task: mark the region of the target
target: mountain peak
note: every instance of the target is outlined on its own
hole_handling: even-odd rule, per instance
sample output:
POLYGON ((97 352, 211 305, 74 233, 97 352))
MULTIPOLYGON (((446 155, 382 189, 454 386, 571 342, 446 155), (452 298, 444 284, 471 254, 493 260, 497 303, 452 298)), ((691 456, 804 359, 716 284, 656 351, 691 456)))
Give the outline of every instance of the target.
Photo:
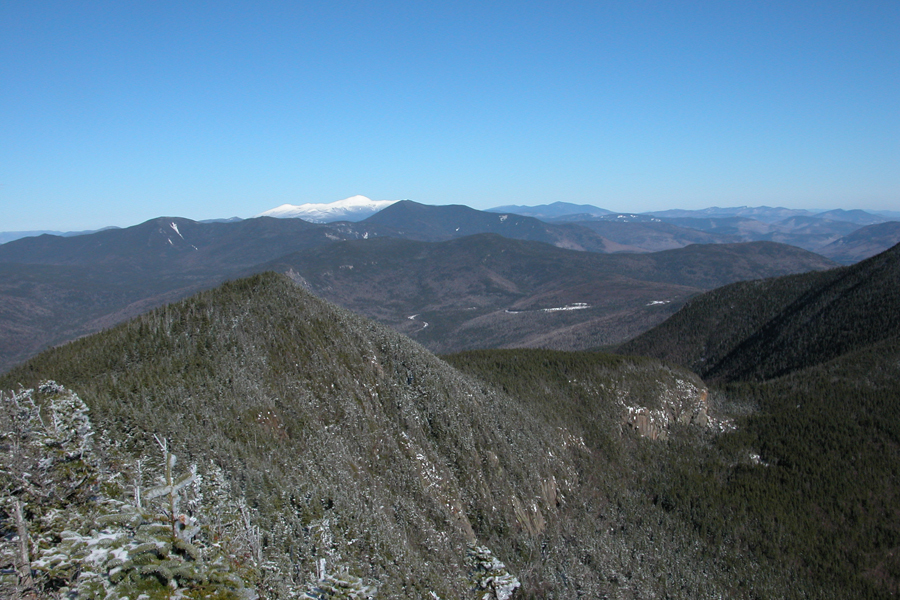
POLYGON ((279 218, 299 218, 310 222, 325 223, 344 220, 349 221, 361 221, 397 201, 391 200, 374 201, 363 195, 355 195, 344 199, 329 203, 307 203, 299 205, 284 204, 272 209, 263 212, 255 216, 265 216, 279 218))

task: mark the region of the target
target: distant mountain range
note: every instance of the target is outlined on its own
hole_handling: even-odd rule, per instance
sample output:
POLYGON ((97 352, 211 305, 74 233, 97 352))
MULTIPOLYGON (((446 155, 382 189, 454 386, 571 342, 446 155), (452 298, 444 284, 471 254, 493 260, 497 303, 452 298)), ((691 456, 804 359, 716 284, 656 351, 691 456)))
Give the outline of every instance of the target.
MULTIPOLYGON (((280 218, 297 218, 313 223, 362 222, 374 217, 373 224, 385 224, 402 230, 400 236, 425 241, 437 241, 475 233, 495 232, 518 239, 534 239, 573 249, 604 252, 651 252, 681 247, 696 243, 728 243, 752 241, 774 241, 793 245, 822 254, 839 262, 849 264, 885 250, 900 240, 889 227, 871 231, 871 238, 866 243, 867 229, 845 242, 843 238, 865 227, 900 219, 900 212, 851 210, 814 211, 767 207, 710 208, 701 210, 670 210, 644 214, 618 213, 591 205, 562 202, 536 206, 508 205, 479 211, 463 206, 443 206, 419 219, 415 213, 423 213, 425 205, 409 201, 373 201, 363 196, 354 196, 337 202, 279 206, 258 215, 280 218), (398 204, 404 208, 377 218, 379 211, 398 204), (518 217, 535 219, 550 225, 565 226, 541 231, 542 225, 518 217), (491 221, 488 214, 497 214, 502 221, 491 221), (513 223, 502 226, 513 215, 513 223), (436 216, 446 217, 446 222, 440 222, 436 216)), ((0 243, 47 233, 68 236, 80 235, 93 232, 0 232, 0 243)), ((237 221, 233 218, 200 221, 204 223, 237 221)))
POLYGON ((897 243, 900 243, 900 221, 891 221, 867 226, 856 230, 820 249, 819 253, 843 264, 852 264, 875 255, 897 243))
POLYGON ((900 587, 900 293, 900 244, 848 266, 778 241, 735 241, 751 236, 795 236, 854 260, 897 235, 897 222, 863 224, 871 217, 848 210, 823 218, 811 214, 589 215, 573 223, 458 206, 431 207, 402 200, 359 222, 316 223, 266 217, 208 224, 167 216, 132 227, 71 237, 44 235, 0 244, 0 530, 0 596, 190 598, 493 598, 893 598, 900 587), (617 355, 570 350, 620 343, 617 355), (652 253, 650 246, 685 245, 652 253))
POLYGON ((807 211, 792 211, 785 209, 763 209, 710 209, 702 211, 669 211, 644 215, 630 214, 608 214, 596 216, 574 215, 555 217, 549 221, 556 223, 568 222, 591 228, 612 241, 649 250, 678 247, 691 243, 725 243, 741 241, 774 241, 797 246, 821 254, 839 262, 847 264, 869 257, 890 247, 900 241, 895 228, 887 223, 887 217, 858 210, 849 211, 835 210, 814 214, 807 211), (868 228, 886 225, 877 229, 868 228))
POLYGON ((258 267, 284 272, 318 295, 361 314, 372 317, 417 340, 431 350, 444 353, 483 347, 539 347, 561 349, 583 349, 622 342, 668 317, 691 295, 735 281, 829 268, 835 263, 800 249, 768 242, 694 246, 665 252, 634 254, 602 254, 572 251, 530 241, 509 239, 493 234, 480 234, 443 242, 432 243, 385 238, 338 243, 302 251, 258 267))
POLYGON ((155 219, 137 226, 72 237, 41 236, 0 244, 0 300, 0 371, 44 348, 90 333, 231 278, 268 269, 294 273, 318 293, 386 322, 439 351, 512 344, 572 349, 620 342, 669 316, 689 295, 737 280, 833 267, 829 260, 785 245, 694 245, 671 254, 642 256, 580 224, 548 223, 530 217, 483 212, 461 206, 433 207, 402 200, 358 223, 313 224, 300 219, 257 218, 237 221, 202 223, 176 217, 155 219), (502 237, 476 237, 489 232, 502 237))
MULTIPOLYGON (((0 296, 5 304, 0 317, 0 371, 46 347, 86 334, 231 278, 271 268, 294 272, 321 295, 390 324, 436 350, 447 352, 467 348, 516 345, 574 349, 621 342, 670 316, 690 295, 735 281, 827 268, 834 263, 784 246, 734 246, 748 241, 773 241, 813 250, 846 264, 861 260, 900 242, 900 226, 895 222, 859 225, 877 218, 861 211, 830 211, 831 220, 800 214, 785 215, 784 209, 710 209, 707 217, 615 214, 599 209, 585 216, 586 206, 558 203, 539 209, 545 214, 578 211, 580 221, 568 222, 565 215, 544 220, 508 212, 478 211, 465 206, 432 206, 399 200, 358 222, 313 223, 297 218, 274 219, 269 217, 200 222, 175 217, 155 219, 133 227, 68 236, 44 235, 19 239, 0 245, 0 296), (396 278, 367 269, 368 284, 355 291, 352 274, 340 270, 347 263, 360 270, 365 260, 339 263, 342 250, 330 244, 358 240, 357 253, 370 252, 396 271, 396 278), (706 276, 662 279, 640 264, 657 264, 656 269, 673 269, 656 256, 644 262, 635 255, 684 248, 676 274, 691 268, 706 276), (521 262, 516 274, 486 271, 482 259, 504 253, 521 262), (433 244, 466 238, 486 255, 464 252, 466 243, 431 247, 374 241, 383 237, 433 244), (488 233, 541 245, 507 245, 498 239, 469 238, 488 233), (395 261, 390 255, 405 252, 431 258, 414 264, 395 261), (614 284, 607 266, 615 262, 633 267, 635 272, 616 271, 614 284), (516 316, 522 307, 569 310, 516 316), (783 220, 771 223, 742 216, 724 216, 730 211, 783 220), (437 299, 443 295, 460 303, 451 310, 437 299), (436 275, 452 267, 457 274, 444 281, 436 275), (542 274, 527 281, 519 277, 531 270, 542 274), (326 271, 334 275, 331 284, 322 278, 326 271), (427 261, 441 266, 430 272, 427 261), (582 255, 565 253, 560 250, 578 250, 582 255)), ((351 199, 347 206, 363 206, 367 202, 351 199)))
POLYGON ((596 252, 619 252, 632 250, 603 238, 587 228, 574 224, 550 224, 536 218, 509 213, 499 214, 476 210, 463 205, 433 206, 421 204, 407 200, 398 202, 366 219, 361 223, 389 227, 397 231, 398 237, 429 242, 443 241, 483 233, 496 233, 508 238, 544 242, 560 248, 596 252))
POLYGON ((117 229, 114 227, 109 227, 99 230, 71 231, 66 232, 45 230, 35 231, 22 231, 0 232, 0 244, 27 237, 35 237, 43 235, 49 235, 65 237, 69 237, 93 233, 107 229, 117 229))
POLYGON ((839 209, 824 211, 789 209, 778 207, 744 207, 721 208, 715 207, 698 210, 685 210, 677 209, 662 211, 653 211, 648 213, 664 219, 681 218, 719 218, 738 217, 747 218, 771 224, 797 217, 814 217, 827 220, 852 222, 861 225, 866 225, 890 220, 890 216, 856 209, 850 210, 839 209))
POLYGON ((565 216, 578 215, 599 216, 612 214, 612 211, 590 205, 581 205, 564 202, 555 202, 551 204, 533 206, 511 205, 500 206, 487 209, 487 212, 504 213, 513 213, 525 216, 529 216, 541 219, 551 219, 565 216))
MULTIPOLYGON (((373 223, 390 224, 404 230, 404 236, 425 241, 438 241, 460 235, 493 231, 506 235, 498 224, 484 217, 485 213, 534 218, 548 224, 578 226, 589 229, 604 239, 590 239, 570 228, 568 235, 561 235, 561 231, 537 233, 541 226, 531 222, 527 226, 533 230, 528 238, 521 233, 513 237, 520 239, 539 239, 562 247, 603 252, 650 252, 677 248, 696 243, 727 243, 757 241, 774 241, 797 246, 846 264, 872 256, 900 241, 892 226, 870 231, 863 228, 900 218, 900 213, 837 209, 825 211, 800 210, 777 207, 739 207, 692 210, 677 209, 640 214, 618 213, 591 205, 562 202, 536 206, 506 205, 479 211, 463 206, 431 207, 441 209, 418 221, 414 213, 426 210, 423 205, 408 201, 397 202, 406 209, 378 217, 377 213, 394 202, 373 202, 361 196, 330 204, 286 205, 261 214, 266 216, 297 217, 314 222, 359 221, 374 217, 373 223), (433 218, 438 212, 447 219, 443 222, 433 218), (862 229, 856 236, 845 241, 842 239, 862 229)), ((515 227, 522 231, 525 222, 514 218, 515 227)))

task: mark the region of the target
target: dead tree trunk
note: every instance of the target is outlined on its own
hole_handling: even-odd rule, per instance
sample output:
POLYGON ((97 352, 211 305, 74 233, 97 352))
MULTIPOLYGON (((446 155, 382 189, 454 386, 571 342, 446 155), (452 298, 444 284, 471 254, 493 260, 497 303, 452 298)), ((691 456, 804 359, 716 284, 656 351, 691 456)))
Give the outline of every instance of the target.
POLYGON ((24 519, 21 501, 15 500, 15 517, 17 533, 19 540, 19 544, 17 566, 17 570, 20 598, 27 599, 36 598, 34 582, 32 575, 29 547, 29 539, 27 526, 24 519))

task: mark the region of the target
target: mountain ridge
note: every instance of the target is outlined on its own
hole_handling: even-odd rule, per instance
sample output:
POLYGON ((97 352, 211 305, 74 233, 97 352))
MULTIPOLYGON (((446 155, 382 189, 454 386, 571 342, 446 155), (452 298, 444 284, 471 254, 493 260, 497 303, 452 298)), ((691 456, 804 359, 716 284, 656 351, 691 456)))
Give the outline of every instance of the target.
MULTIPOLYGON (((330 251, 313 252, 345 240, 372 241, 400 236, 393 227, 370 222, 318 225, 295 219, 262 218, 222 223, 199 223, 185 219, 161 217, 135 227, 70 238, 47 236, 23 239, 0 246, 0 264, 5 275, 0 285, 4 308, 0 315, 0 371, 41 349, 108 326, 157 305, 217 285, 228 278, 264 270, 284 256, 303 250, 322 261, 330 251)), ((830 262, 783 247, 780 257, 770 256, 786 272, 764 268, 762 246, 746 246, 747 258, 733 252, 730 278, 693 276, 689 291, 678 279, 634 286, 633 280, 647 280, 652 268, 680 269, 667 255, 643 260, 622 253, 615 259, 596 259, 587 254, 563 260, 606 264, 611 260, 637 268, 637 279, 621 269, 618 282, 609 290, 614 297, 597 303, 601 306, 632 301, 669 301, 649 308, 655 315, 668 314, 678 305, 671 302, 704 288, 741 278, 755 278, 810 268, 826 268, 830 262)), ((585 327, 573 310, 564 313, 538 314, 531 335, 511 338, 497 329, 496 343, 511 343, 512 339, 527 340, 528 345, 551 345, 557 348, 584 348, 622 340, 622 333, 610 334, 621 328, 633 335, 649 322, 609 312, 596 326, 585 327), (551 319, 555 325, 538 336, 537 323, 551 319)), ((584 228, 572 230, 527 219, 518 237, 538 237, 568 248, 580 240, 607 244, 584 228)), ((555 271, 542 267, 546 286, 543 304, 524 308, 560 308, 571 302, 584 302, 583 293, 598 286, 575 274, 583 288, 564 292, 565 281, 547 284, 555 271)), ((394 314, 392 324, 410 335, 423 323, 407 317, 417 314, 432 326, 426 337, 440 329, 426 306, 417 306, 405 314, 394 314)), ((698 274, 703 272, 698 261, 730 252, 724 249, 683 250, 686 262, 694 261, 698 274)), ((465 242, 450 246, 464 262, 452 269, 477 269, 483 258, 465 251, 465 242)), ((502 228, 511 224, 510 218, 464 209, 463 214, 502 228)), ((523 260, 539 260, 554 247, 541 245, 525 251, 522 245, 515 246, 523 260)), ((490 320, 518 327, 525 319, 501 312, 490 320)), ((468 331, 469 344, 480 346, 477 322, 468 331)), ((321 268, 338 274, 343 263, 331 265, 324 261, 321 268)), ((364 307, 372 302, 352 305, 372 317, 383 318, 364 307)), ((491 301, 497 311, 515 307, 495 304, 502 295, 491 301)), ((362 292, 385 295, 376 288, 358 288, 362 292)), ((394 266, 399 275, 407 266, 402 260, 394 266)), ((448 345, 438 349, 446 352, 464 347, 448 345)), ((426 216, 432 220, 436 211, 425 209, 426 216)), ((444 287, 445 293, 453 295, 457 291, 444 287)), ((428 274, 418 273, 423 282, 428 274)), ((337 261, 337 249, 330 254, 337 261)), ((316 279, 304 271, 306 279, 316 279)))
POLYGON ((604 238, 585 228, 574 225, 556 225, 546 223, 536 218, 511 214, 496 214, 475 210, 463 205, 431 206, 405 200, 396 203, 366 219, 361 223, 393 227, 402 237, 419 241, 441 241, 483 233, 497 233, 510 238, 544 242, 558 247, 593 252, 615 252, 627 249, 604 238))
POLYGON ((896 293, 896 282, 900 274, 900 243, 890 249, 854 265, 828 271, 803 274, 763 281, 738 283, 709 292, 694 299, 666 322, 623 345, 621 351, 654 356, 688 366, 705 377, 716 379, 769 379, 831 360, 843 354, 900 334, 900 302, 896 293), (735 309, 742 314, 741 319, 734 319, 732 313, 735 309), (673 346, 665 340, 682 339, 673 346))
MULTIPOLYGON (((525 597, 570 597, 577 592, 593 597, 757 597, 888 598, 898 584, 890 551, 900 537, 895 518, 900 425, 895 410, 900 351, 897 335, 764 382, 739 382, 708 387, 690 371, 647 358, 539 350, 481 350, 438 359, 402 335, 314 297, 279 275, 268 273, 230 283, 50 351, 0 378, 0 390, 52 379, 66 382, 88 403, 103 443, 115 442, 124 484, 108 493, 127 495, 140 470, 155 435, 170 439, 179 457, 200 464, 203 478, 223 471, 235 492, 228 504, 247 502, 250 522, 264 539, 259 560, 247 553, 244 582, 275 598, 294 597, 315 585, 340 585, 385 597, 467 597, 493 576, 525 597)), ((870 297, 858 284, 878 279, 888 295, 896 278, 872 263, 788 278, 798 298, 809 296, 805 278, 831 283, 827 307, 870 297)), ((44 539, 53 555, 60 532, 51 528, 44 539)), ((765 287, 784 278, 735 285, 765 287)), ((210 517, 200 508, 194 514, 202 527, 210 517)), ((74 524, 85 536, 92 520, 74 524)), ((836 330, 841 336, 856 335, 852 327, 836 330)), ((47 527, 29 515, 28 527, 47 527)), ((726 305, 722 314, 741 317, 726 305)), ((764 288, 763 307, 773 295, 764 288)), ((829 330, 815 326, 812 337, 829 330)))

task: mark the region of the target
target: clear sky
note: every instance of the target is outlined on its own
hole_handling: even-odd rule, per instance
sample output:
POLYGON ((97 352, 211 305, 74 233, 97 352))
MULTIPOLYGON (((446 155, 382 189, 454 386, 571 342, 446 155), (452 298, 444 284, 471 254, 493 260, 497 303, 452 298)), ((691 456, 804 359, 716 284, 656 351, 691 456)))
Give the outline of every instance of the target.
POLYGON ((292 2, 92 1, 3 0, 0 4, 0 230, 69 230, 132 225, 162 214, 200 219, 253 215, 283 203, 330 202, 360 193, 375 200, 410 199, 429 204, 467 204, 476 208, 570 201, 626 212, 736 205, 900 210, 900 1, 619 1, 292 2))

